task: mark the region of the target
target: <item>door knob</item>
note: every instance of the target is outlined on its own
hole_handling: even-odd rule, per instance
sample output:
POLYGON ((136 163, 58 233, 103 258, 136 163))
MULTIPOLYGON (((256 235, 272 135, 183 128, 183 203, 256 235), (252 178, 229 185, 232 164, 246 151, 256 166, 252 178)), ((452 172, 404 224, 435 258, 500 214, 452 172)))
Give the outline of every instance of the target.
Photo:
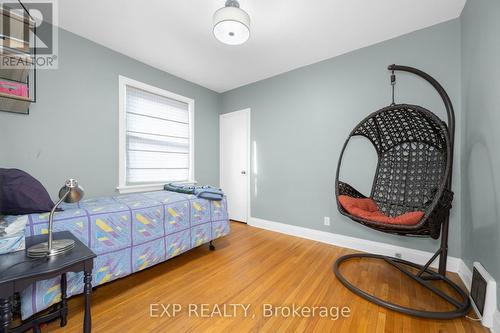
POLYGON ((245 169, 244 171, 243 169, 241 172, 242 175, 245 175, 246 173, 245 169))

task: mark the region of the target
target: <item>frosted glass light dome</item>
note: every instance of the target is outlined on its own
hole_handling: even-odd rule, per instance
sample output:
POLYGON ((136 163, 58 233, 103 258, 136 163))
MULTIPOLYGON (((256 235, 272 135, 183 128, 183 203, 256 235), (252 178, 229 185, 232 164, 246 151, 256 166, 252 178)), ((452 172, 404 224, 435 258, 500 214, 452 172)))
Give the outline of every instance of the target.
POLYGON ((213 33, 216 38, 223 43, 230 45, 239 45, 244 43, 250 38, 250 17, 245 11, 239 8, 239 3, 234 0, 228 0, 223 8, 216 11, 214 15, 214 22, 213 33))

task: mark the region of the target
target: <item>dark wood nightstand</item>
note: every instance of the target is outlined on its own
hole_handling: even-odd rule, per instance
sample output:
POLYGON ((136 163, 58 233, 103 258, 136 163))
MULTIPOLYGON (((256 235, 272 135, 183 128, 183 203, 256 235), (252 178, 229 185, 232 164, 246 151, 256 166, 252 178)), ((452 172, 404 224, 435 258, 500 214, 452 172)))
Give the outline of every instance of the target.
MULTIPOLYGON (((92 288, 91 284, 93 264, 93 260, 96 256, 91 250, 77 239, 74 235, 67 231, 53 233, 54 239, 75 239, 75 248, 61 255, 40 259, 34 259, 26 257, 26 250, 7 254, 0 255, 0 333, 20 333, 32 328, 34 332, 41 332, 38 325, 59 319, 61 326, 65 326, 67 321, 67 285, 66 272, 84 272, 84 289, 85 301, 84 332, 89 333, 91 329, 90 297, 92 288), (35 315, 24 321, 19 326, 11 328, 12 314, 12 301, 13 297, 34 282, 55 277, 61 275, 61 302, 48 313, 41 315, 35 315)), ((48 235, 39 235, 26 238, 26 249, 30 246, 47 240, 48 235)))

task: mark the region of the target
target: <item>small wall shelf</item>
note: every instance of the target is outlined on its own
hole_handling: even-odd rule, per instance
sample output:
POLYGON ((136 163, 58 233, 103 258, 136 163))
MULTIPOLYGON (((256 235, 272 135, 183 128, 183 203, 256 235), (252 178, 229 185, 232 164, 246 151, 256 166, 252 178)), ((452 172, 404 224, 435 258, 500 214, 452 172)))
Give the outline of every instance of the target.
POLYGON ((17 64, 16 68, 10 68, 7 66, 0 66, 0 78, 8 79, 16 82, 27 83, 29 79, 30 70, 34 65, 33 60, 29 54, 25 54, 15 53, 7 48, 0 46, 0 64, 8 63, 13 64, 17 64))
POLYGON ((36 29, 35 22, 26 11, 22 15, 17 12, 12 11, 4 5, 0 5, 0 111, 12 112, 25 114, 29 114, 29 108, 32 103, 36 102, 36 45, 35 39, 36 29), (31 49, 30 45, 35 45, 31 49))

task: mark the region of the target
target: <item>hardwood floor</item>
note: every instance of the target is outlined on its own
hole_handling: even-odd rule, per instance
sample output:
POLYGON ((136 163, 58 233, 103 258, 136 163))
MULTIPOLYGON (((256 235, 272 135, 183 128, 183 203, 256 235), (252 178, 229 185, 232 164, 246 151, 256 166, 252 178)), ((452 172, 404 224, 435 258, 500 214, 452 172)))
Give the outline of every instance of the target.
MULTIPOLYGON (((488 332, 480 324, 464 318, 448 321, 426 320, 395 313, 363 300, 342 286, 331 270, 336 257, 353 251, 317 242, 272 232, 233 222, 231 235, 215 241, 216 251, 210 252, 207 245, 197 248, 159 265, 97 288, 92 295, 92 314, 93 332, 334 332, 488 332), (325 309, 316 308, 315 315, 308 318, 291 316, 286 317, 289 308, 281 309, 284 316, 265 317, 264 304, 279 306, 326 307, 332 311, 325 315, 325 309), (230 304, 249 304, 247 318, 241 305, 236 308, 236 317, 220 317, 202 318, 202 304, 208 304, 208 315, 216 305, 227 305, 225 316, 234 314, 230 304), (169 318, 160 305, 177 304, 182 309, 173 317, 172 305, 168 309, 169 318), (335 307, 341 311, 343 307, 349 307, 349 317, 336 316, 335 307)), ((361 260, 346 263, 343 270, 348 277, 362 287, 403 305, 425 306, 436 309, 444 309, 443 304, 429 293, 386 265, 361 260)), ((60 328, 57 321, 43 328, 43 332, 82 332, 83 298, 78 296, 70 299, 69 323, 65 328, 60 328)), ((453 280, 458 281, 456 274, 449 274, 453 280)))

